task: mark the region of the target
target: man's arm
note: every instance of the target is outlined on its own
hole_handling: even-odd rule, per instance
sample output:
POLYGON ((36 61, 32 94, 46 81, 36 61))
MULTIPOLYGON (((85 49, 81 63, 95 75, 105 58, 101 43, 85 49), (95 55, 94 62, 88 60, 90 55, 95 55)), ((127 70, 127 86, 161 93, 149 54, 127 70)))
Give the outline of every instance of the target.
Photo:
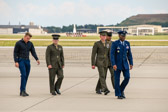
POLYGON ((18 41, 15 45, 13 54, 14 58, 15 66, 18 67, 19 67, 18 59, 19 53, 19 45, 18 41))
POLYGON ((37 62, 38 58, 33 44, 33 42, 31 48, 31 53, 32 55, 35 59, 37 62))
POLYGON ((129 47, 127 55, 128 60, 130 65, 130 69, 132 69, 133 65, 133 59, 131 49, 129 41, 128 43, 129 47))
POLYGON ((95 60, 97 52, 97 50, 98 48, 96 43, 95 43, 92 49, 92 53, 91 60, 92 67, 94 70, 95 66, 96 60, 95 60))
POLYGON ((46 58, 46 60, 47 68, 50 64, 51 66, 50 55, 50 50, 51 52, 49 45, 46 50, 46 56, 45 54, 46 58))
POLYGON ((61 53, 61 59, 62 65, 64 68, 64 58, 63 47, 61 53))
POLYGON ((115 71, 117 70, 117 68, 115 60, 116 47, 115 42, 113 42, 111 48, 110 58, 112 66, 115 71))
POLYGON ((116 51, 115 53, 116 49, 116 46, 114 41, 111 46, 110 57, 110 59, 112 66, 116 65, 115 60, 115 55, 116 51))
POLYGON ((30 50, 32 55, 35 59, 37 62, 39 66, 40 62, 37 56, 33 43, 32 44, 31 49, 30 50))
POLYGON ((15 45, 13 54, 14 58, 14 61, 15 63, 18 62, 19 49, 19 44, 18 41, 15 45))

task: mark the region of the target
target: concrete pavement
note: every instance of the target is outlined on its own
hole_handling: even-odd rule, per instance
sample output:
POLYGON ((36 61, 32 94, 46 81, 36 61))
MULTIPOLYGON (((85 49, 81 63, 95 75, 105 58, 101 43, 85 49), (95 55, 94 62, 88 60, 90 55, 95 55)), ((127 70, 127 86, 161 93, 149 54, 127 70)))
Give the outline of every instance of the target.
POLYGON ((168 112, 168 72, 167 74, 168 66, 168 47, 133 47, 132 49, 134 60, 134 68, 131 72, 131 77, 130 82, 126 89, 125 93, 128 99, 120 100, 116 99, 110 80, 110 75, 108 71, 107 85, 111 92, 108 96, 95 94, 95 88, 98 78, 98 74, 97 70, 92 70, 90 66, 91 47, 79 48, 70 48, 64 47, 65 60, 66 64, 64 71, 64 75, 65 77, 63 81, 62 90, 61 88, 62 95, 52 96, 49 93, 49 86, 48 71, 45 64, 45 59, 44 55, 45 51, 45 47, 43 48, 36 48, 38 54, 41 61, 41 65, 37 66, 36 62, 32 58, 31 60, 32 68, 27 87, 27 92, 31 95, 28 97, 19 97, 20 76, 19 71, 14 65, 12 57, 13 48, 0 48, 0 112, 65 112, 159 112, 168 112))
MULTIPOLYGON (((99 41, 99 39, 60 39, 60 41, 91 41, 96 42, 94 41, 99 41)), ((168 40, 164 39, 166 40, 162 39, 164 40, 155 39, 151 40, 143 39, 137 39, 135 40, 128 40, 131 41, 150 41, 148 42, 157 41, 161 42, 164 41, 168 41, 168 40)), ((52 41, 52 39, 31 39, 31 41, 52 41)), ((20 38, 18 39, 0 39, 0 41, 13 41, 20 40, 20 38)), ((113 41, 115 41, 114 39, 113 41)))

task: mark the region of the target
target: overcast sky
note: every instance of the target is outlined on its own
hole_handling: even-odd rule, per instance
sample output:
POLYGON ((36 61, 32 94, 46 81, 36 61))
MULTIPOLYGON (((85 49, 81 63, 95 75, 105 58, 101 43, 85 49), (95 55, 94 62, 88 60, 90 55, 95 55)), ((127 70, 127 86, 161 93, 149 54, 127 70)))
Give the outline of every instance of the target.
POLYGON ((5 25, 9 23, 9 20, 11 25, 18 25, 19 23, 24 24, 29 24, 30 21, 34 22, 36 25, 49 26, 60 26, 72 24, 84 25, 85 24, 105 24, 103 25, 115 24, 119 23, 125 19, 133 15, 142 14, 168 13, 168 0, 0 0, 0 25, 5 25))

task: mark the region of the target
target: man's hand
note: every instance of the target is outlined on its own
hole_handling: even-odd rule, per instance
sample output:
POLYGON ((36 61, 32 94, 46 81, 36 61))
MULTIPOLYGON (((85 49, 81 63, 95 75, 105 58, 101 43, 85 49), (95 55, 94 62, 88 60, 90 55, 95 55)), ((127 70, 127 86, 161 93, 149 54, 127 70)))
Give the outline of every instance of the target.
POLYGON ((40 61, 38 60, 37 59, 37 64, 40 65, 40 61))
POLYGON ((95 66, 92 66, 92 69, 95 69, 95 66))
POLYGON ((130 65, 130 70, 132 70, 133 66, 134 65, 130 65))
POLYGON ((117 66, 115 65, 114 64, 113 68, 116 72, 117 69, 117 66))
POLYGON ((51 69, 52 67, 52 65, 48 65, 48 69, 51 69))
POLYGON ((19 68, 19 63, 17 61, 15 64, 15 67, 19 68))

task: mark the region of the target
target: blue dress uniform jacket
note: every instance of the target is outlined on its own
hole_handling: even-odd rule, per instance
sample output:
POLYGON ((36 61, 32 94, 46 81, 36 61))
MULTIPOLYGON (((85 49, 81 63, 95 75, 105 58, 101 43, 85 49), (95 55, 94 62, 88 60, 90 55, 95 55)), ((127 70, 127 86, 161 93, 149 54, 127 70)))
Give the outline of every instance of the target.
POLYGON ((130 45, 131 44, 127 41, 121 42, 123 41, 118 40, 114 42, 113 41, 111 48, 110 58, 111 60, 112 66, 116 65, 118 70, 114 71, 115 83, 115 96, 122 96, 125 89, 129 81, 130 77, 129 69, 129 65, 133 65, 133 61, 130 45), (123 72, 124 80, 122 82, 120 86, 120 77, 121 71, 123 72), (129 60, 129 64, 128 65, 128 62, 129 60))
POLYGON ((129 69, 129 65, 130 64, 131 65, 133 65, 133 60, 131 51, 130 44, 129 42, 125 40, 124 43, 124 45, 122 45, 120 40, 116 40, 118 41, 113 42, 111 48, 110 58, 111 60, 112 66, 117 65, 117 69, 121 70, 125 69, 129 69), (128 60, 129 62, 129 63, 128 65, 128 60))

